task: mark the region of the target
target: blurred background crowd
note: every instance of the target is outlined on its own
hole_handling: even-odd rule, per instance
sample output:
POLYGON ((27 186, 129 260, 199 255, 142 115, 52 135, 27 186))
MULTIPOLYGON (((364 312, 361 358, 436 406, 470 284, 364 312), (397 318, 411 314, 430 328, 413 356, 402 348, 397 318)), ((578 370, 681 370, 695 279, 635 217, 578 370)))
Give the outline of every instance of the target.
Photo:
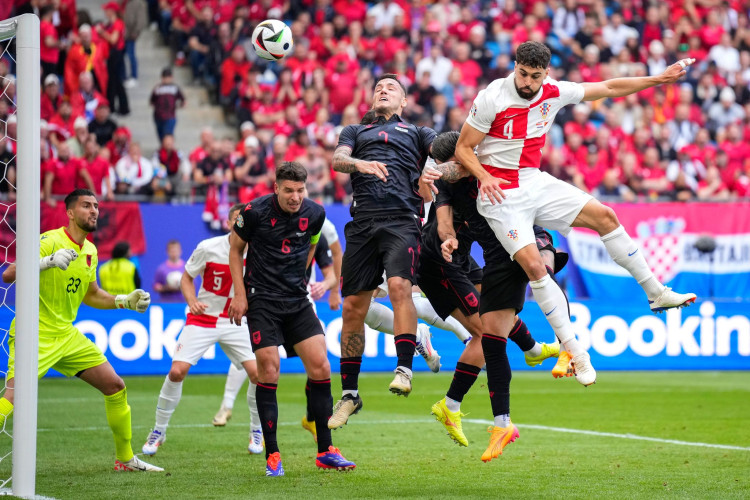
MULTIPOLYGON (((404 120, 441 131, 460 130, 477 91, 513 71, 514 49, 527 39, 545 42, 553 52, 550 77, 579 82, 630 76, 658 75, 669 65, 686 56, 698 59, 682 83, 654 88, 629 97, 578 104, 560 112, 544 146, 543 169, 605 200, 730 200, 750 195, 750 2, 737 0, 620 0, 491 0, 475 2, 386 0, 373 3, 356 0, 128 0, 105 3, 99 11, 76 8, 76 0, 6 0, 0 7, 0 19, 32 11, 41 18, 42 101, 42 194, 50 204, 76 186, 90 187, 106 199, 206 200, 206 221, 221 220, 221 208, 236 200, 244 202, 272 191, 275 167, 284 160, 299 160, 309 169, 309 197, 323 203, 349 203, 351 194, 348 175, 331 171, 331 160, 341 128, 359 121, 370 105, 374 77, 383 72, 397 73, 408 90, 404 120), (217 137, 213 130, 196 124, 195 142, 176 145, 174 133, 183 106, 190 106, 180 85, 204 88, 236 133, 217 137), (293 53, 283 61, 270 63, 256 57, 250 39, 254 27, 265 18, 281 18, 291 26, 295 43, 293 53), (154 135, 148 143, 133 140, 131 130, 118 124, 118 117, 130 115, 129 91, 141 85, 152 89, 150 96, 154 135), (158 82, 138 80, 138 57, 152 48, 136 42, 145 29, 154 31, 171 50, 158 82), (174 67, 189 67, 189 81, 176 82, 174 67)), ((0 118, 6 125, 0 144, 0 162, 10 165, 0 185, 2 196, 14 197, 15 109, 14 59, 0 47, 0 118)))

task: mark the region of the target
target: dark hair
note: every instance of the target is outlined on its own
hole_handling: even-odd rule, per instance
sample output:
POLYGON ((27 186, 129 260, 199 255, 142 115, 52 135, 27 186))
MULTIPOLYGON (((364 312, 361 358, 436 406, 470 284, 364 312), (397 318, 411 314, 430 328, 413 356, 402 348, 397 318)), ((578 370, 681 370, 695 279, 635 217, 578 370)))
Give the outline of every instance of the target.
POLYGON ((377 118, 376 114, 374 110, 370 109, 365 114, 362 118, 360 124, 365 125, 371 124, 377 118))
POLYGON ((76 189, 67 195, 64 201, 67 210, 73 208, 77 201, 79 197, 86 196, 96 197, 96 195, 92 190, 80 188, 76 189))
POLYGON ((378 82, 385 79, 392 79, 396 81, 401 88, 405 96, 407 92, 405 87, 401 82, 396 74, 392 73, 384 73, 379 76, 374 82, 374 86, 377 86, 378 82))
POLYGON ((539 42, 527 41, 518 46, 516 53, 516 63, 534 68, 547 69, 549 66, 551 55, 550 49, 545 45, 539 42))
POLYGON ((180 245, 181 244, 179 240, 175 239, 171 239, 167 242, 167 246, 171 246, 176 244, 180 245))
POLYGON ((162 78, 167 77, 172 77, 173 75, 171 67, 165 67, 164 69, 163 67, 161 74, 162 78))
POLYGON ((231 218, 232 214, 244 208, 247 205, 244 203, 235 203, 230 209, 228 213, 231 218))
POLYGON ((130 250, 130 244, 126 241, 118 241, 115 245, 112 251, 112 259, 121 258, 126 258, 130 250))
POLYGON ((277 184, 285 180, 296 182, 306 182, 307 176, 307 172, 304 166, 298 162, 291 161, 287 161, 282 163, 280 167, 276 171, 276 180, 277 184))
POLYGON ((439 163, 444 163, 454 156, 456 147, 460 134, 458 131, 448 131, 437 136, 432 143, 431 156, 439 163))

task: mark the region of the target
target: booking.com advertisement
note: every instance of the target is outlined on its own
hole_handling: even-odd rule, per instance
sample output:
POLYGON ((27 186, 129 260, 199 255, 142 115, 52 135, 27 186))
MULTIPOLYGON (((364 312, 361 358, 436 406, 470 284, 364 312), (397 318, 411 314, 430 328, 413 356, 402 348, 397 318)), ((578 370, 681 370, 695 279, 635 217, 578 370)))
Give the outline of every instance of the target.
MULTIPOLYGON (((589 351, 594 365, 599 370, 750 370, 750 320, 747 303, 703 301, 684 309, 676 309, 660 315, 651 314, 645 299, 639 303, 625 305, 604 301, 585 301, 571 303, 571 317, 577 336, 589 351)), ((75 326, 97 344, 120 375, 150 375, 167 374, 185 319, 185 306, 181 304, 164 304, 154 303, 144 315, 129 311, 103 311, 81 306, 75 326)), ((397 366, 393 337, 367 328, 362 371, 391 371, 397 366)), ((340 312, 331 311, 325 302, 316 304, 324 332, 332 371, 338 371, 340 352, 340 332, 342 322, 340 312)), ((432 327, 432 344, 440 355, 444 371, 453 369, 464 346, 452 333, 432 327)), ((553 333, 536 304, 530 301, 521 315, 538 342, 553 342, 553 333)), ((190 372, 195 373, 226 373, 230 361, 216 344, 190 372)), ((509 341, 508 353, 513 370, 531 369, 524 363, 522 353, 509 341)), ((297 357, 281 361, 282 372, 303 372, 302 364, 297 357)), ((423 371, 429 369, 421 357, 414 361, 414 370, 423 371)), ((533 370, 551 370, 555 360, 549 360, 533 370)), ((0 317, 3 324, 9 324, 11 317, 4 313, 0 317)), ((4 367, 8 359, 0 359, 4 367)))

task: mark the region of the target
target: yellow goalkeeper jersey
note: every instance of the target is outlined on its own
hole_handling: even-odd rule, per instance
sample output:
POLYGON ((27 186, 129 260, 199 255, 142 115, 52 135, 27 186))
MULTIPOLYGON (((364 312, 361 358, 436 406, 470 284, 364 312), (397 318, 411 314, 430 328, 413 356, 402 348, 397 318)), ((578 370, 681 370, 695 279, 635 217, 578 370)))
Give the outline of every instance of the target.
POLYGON ((86 294, 90 283, 96 280, 96 272, 98 261, 97 248, 87 239, 81 248, 69 235, 66 228, 63 227, 43 233, 40 237, 40 258, 51 255, 60 249, 71 248, 77 252, 78 258, 70 263, 69 267, 64 271, 58 268, 51 268, 40 272, 39 328, 40 334, 51 335, 61 335, 69 333, 71 326, 77 315, 78 310, 86 294))

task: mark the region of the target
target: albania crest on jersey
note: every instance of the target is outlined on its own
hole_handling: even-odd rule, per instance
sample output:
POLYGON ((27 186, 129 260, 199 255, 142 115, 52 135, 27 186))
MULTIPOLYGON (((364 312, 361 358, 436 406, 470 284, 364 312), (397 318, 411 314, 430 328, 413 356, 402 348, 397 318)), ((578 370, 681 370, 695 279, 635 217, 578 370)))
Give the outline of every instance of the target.
POLYGON ((301 231, 305 231, 308 227, 308 218, 300 218, 299 221, 299 228, 301 231))
POLYGON ((539 108, 542 116, 542 120, 547 118, 551 108, 550 104, 546 102, 545 102, 541 104, 539 108))

